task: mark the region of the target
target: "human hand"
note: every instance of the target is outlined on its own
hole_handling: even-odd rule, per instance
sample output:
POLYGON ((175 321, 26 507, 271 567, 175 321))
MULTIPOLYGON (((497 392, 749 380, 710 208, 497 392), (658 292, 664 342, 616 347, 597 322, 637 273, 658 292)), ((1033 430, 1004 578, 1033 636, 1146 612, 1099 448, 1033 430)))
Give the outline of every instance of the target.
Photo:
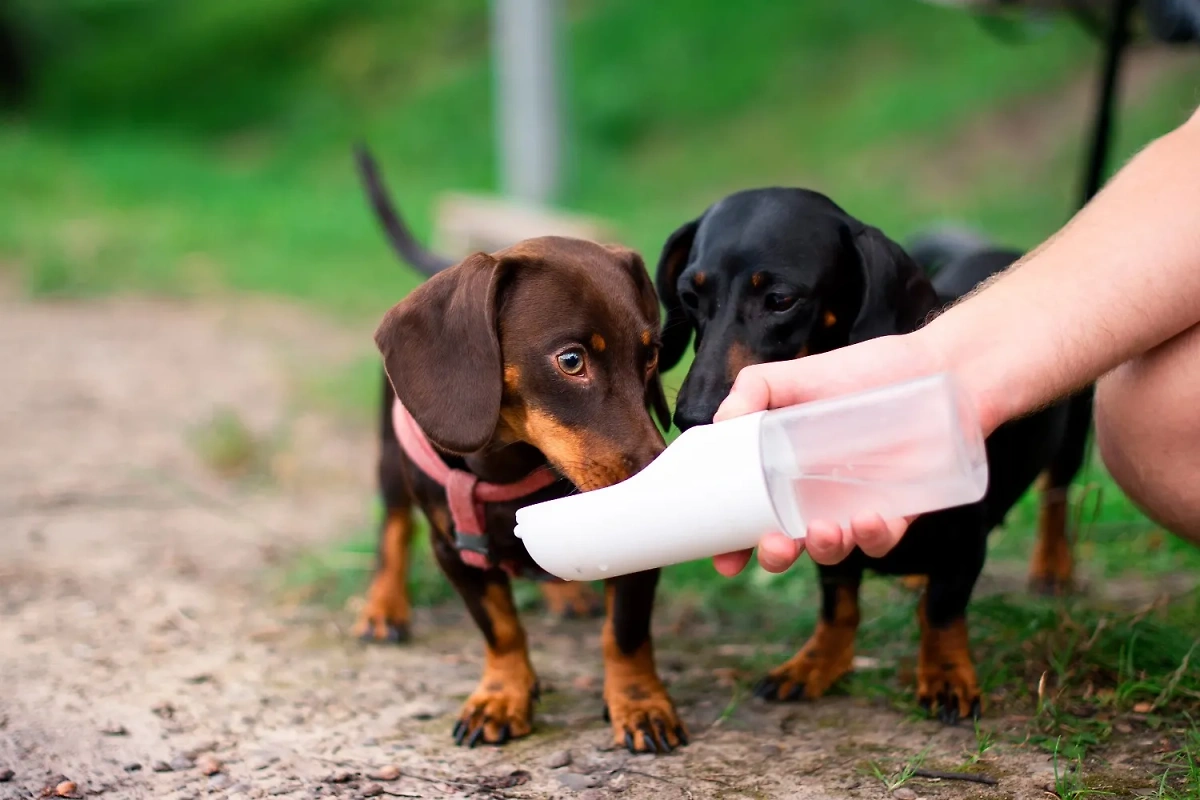
MULTIPOLYGON (((791 361, 756 365, 745 368, 739 374, 730 393, 715 415, 715 422, 763 410, 783 407, 881 386, 940 372, 945 368, 935 350, 917 333, 876 339, 825 353, 791 361)), ((806 538, 797 541, 779 532, 766 535, 758 542, 758 561, 765 570, 776 573, 786 571, 805 550, 819 564, 835 564, 845 559, 856 546, 871 557, 881 557, 891 550, 903 535, 912 519, 883 520, 878 514, 866 513, 854 517, 847 529, 834 522, 815 520, 808 525, 806 538)), ((747 550, 715 556, 714 567, 727 578, 737 574, 748 564, 753 551, 747 550)))

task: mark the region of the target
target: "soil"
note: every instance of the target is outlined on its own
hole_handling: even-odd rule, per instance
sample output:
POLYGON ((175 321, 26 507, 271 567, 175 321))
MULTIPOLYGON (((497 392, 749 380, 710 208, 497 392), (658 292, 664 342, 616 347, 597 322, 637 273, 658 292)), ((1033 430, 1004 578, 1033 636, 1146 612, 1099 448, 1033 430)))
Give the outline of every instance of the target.
MULTIPOLYGON (((806 705, 768 706, 737 698, 728 667, 751 654, 718 639, 702 649, 712 660, 696 659, 686 633, 660 641, 660 664, 694 736, 692 745, 668 756, 633 756, 610 747, 610 732, 601 718, 598 621, 555 622, 527 613, 535 662, 546 688, 534 736, 504 748, 456 749, 450 737, 455 710, 478 679, 481 643, 457 604, 417 611, 414 641, 404 646, 367 646, 348 636, 351 613, 282 600, 276 576, 291 556, 371 524, 375 446, 370 425, 349 422, 305 399, 304 376, 337 370, 364 354, 369 330, 351 331, 281 304, 241 301, 195 304, 129 299, 31 304, 10 295, 0 298, 0 357, 6 383, 0 405, 0 799, 51 794, 106 797, 610 797, 884 798, 893 795, 867 766, 872 759, 910 758, 927 748, 926 768, 961 769, 976 740, 970 725, 948 728, 848 696, 806 705), (231 409, 255 432, 288 432, 270 458, 270 481, 249 482, 221 479, 198 453, 190 434, 219 408, 231 409)), ((997 786, 913 778, 895 797, 1045 797, 1055 769, 1044 752, 1001 743, 973 768, 999 780, 997 786)), ((1113 775, 1133 786, 1154 782, 1111 755, 1113 775)))

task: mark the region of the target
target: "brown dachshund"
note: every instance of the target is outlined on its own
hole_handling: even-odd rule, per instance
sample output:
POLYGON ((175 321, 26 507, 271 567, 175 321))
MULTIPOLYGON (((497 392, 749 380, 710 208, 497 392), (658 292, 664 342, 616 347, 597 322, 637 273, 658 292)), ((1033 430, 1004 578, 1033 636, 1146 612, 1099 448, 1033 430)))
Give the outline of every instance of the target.
MULTIPOLYGON (((547 237, 528 240, 493 254, 478 253, 436 274, 388 312, 375 335, 386 371, 381 470, 388 510, 380 541, 381 566, 371 589, 372 614, 393 604, 389 622, 407 620, 405 576, 412 507, 416 503, 431 523, 433 553, 486 639, 483 679, 465 703, 453 733, 458 744, 501 743, 530 733, 537 682, 509 584, 512 576, 544 577, 513 533, 517 509, 524 505, 610 485, 643 469, 665 446, 648 409, 669 426, 669 413, 658 374, 659 304, 641 257, 631 250, 567 238, 547 237)), ((650 621, 658 575, 655 570, 608 581, 605 590, 606 620, 603 627, 604 699, 616 744, 637 752, 662 752, 687 742, 687 733, 656 671, 650 635, 650 621)), ((389 233, 402 224, 387 201, 369 156, 359 155, 372 197, 389 233)))

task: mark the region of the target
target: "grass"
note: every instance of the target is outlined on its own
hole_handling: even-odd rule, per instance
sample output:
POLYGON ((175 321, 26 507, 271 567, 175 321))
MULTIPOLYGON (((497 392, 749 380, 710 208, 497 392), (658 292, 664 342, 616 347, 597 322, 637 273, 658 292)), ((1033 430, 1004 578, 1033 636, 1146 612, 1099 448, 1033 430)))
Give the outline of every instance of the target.
POLYGON ((866 769, 868 773, 882 783, 886 791, 890 793, 903 786, 911 780, 924 763, 928 755, 929 747, 914 756, 904 761, 900 766, 899 770, 893 772, 884 764, 877 760, 867 762, 866 769))

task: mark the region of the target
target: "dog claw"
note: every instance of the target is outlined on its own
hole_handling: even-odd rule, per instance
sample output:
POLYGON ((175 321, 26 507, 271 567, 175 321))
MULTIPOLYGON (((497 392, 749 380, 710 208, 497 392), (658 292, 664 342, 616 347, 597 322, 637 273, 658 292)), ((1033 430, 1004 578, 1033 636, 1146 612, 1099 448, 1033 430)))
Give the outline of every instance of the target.
POLYGON ((764 677, 755 684, 753 691, 754 696, 764 699, 771 699, 777 688, 775 682, 769 677, 764 677))
POLYGON ((625 737, 625 744, 630 753, 636 753, 637 751, 633 734, 630 730, 626 730, 625 737))
POLYGON ((681 745, 686 746, 691 742, 683 726, 681 725, 675 728, 675 733, 681 745))
POLYGON ((475 748, 483 738, 484 732, 484 727, 482 724, 477 727, 468 740, 467 743, 468 748, 475 748))
POLYGON ((501 745, 507 743, 511 737, 511 730, 510 725, 506 723, 501 729, 498 739, 494 744, 501 745))
POLYGON ((674 749, 670 742, 665 725, 661 720, 657 720, 655 726, 657 737, 663 751, 670 752, 674 749))
POLYGON ((459 720, 455 725, 453 731, 453 737, 457 745, 461 745, 467 730, 467 726, 465 720, 459 720))
POLYGON ((970 715, 973 720, 978 721, 982 715, 982 708, 981 699, 977 697, 973 701, 970 708, 970 715))
POLYGON ((602 717, 605 722, 611 722, 611 716, 608 705, 604 704, 602 707, 602 717))
POLYGON ((655 734, 649 722, 643 721, 639 726, 640 731, 643 735, 643 739, 645 743, 646 750, 653 754, 658 754, 659 748, 655 739, 655 734))
POLYGON ((782 699, 786 702, 793 702, 797 700, 802 696, 804 689, 803 684, 795 684, 782 699))

